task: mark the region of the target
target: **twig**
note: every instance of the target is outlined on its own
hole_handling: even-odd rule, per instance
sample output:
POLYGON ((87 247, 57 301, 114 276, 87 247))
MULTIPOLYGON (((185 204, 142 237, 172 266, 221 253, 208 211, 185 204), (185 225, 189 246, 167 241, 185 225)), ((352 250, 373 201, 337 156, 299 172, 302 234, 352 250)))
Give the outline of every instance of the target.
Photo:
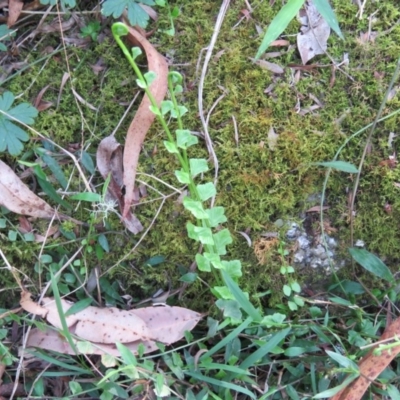
MULTIPOLYGON (((203 97, 204 83, 206 75, 209 62, 224 18, 227 10, 230 4, 230 0, 223 0, 217 19, 212 37, 206 53, 203 66, 199 83, 198 94, 198 105, 199 113, 203 128, 204 132, 205 139, 209 153, 213 160, 215 170, 214 175, 214 185, 216 186, 217 182, 219 169, 219 165, 217 157, 215 152, 213 148, 213 143, 210 137, 208 129, 208 125, 204 116, 203 97)), ((215 195, 211 200, 211 208, 215 201, 215 195)))

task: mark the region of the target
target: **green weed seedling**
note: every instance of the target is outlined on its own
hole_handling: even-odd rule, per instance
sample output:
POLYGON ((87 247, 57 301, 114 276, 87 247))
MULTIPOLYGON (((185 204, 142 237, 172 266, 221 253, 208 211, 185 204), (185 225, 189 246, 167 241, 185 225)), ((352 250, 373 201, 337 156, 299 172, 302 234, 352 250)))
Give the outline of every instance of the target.
POLYGON ((178 104, 177 96, 182 92, 182 75, 177 72, 169 72, 168 77, 168 84, 171 100, 162 101, 160 107, 156 102, 149 88, 156 77, 153 71, 142 74, 134 59, 142 52, 139 48, 134 48, 130 51, 120 38, 128 34, 128 28, 122 23, 115 23, 112 27, 114 38, 122 50, 136 74, 138 86, 144 90, 151 103, 150 110, 155 114, 167 136, 164 144, 168 152, 175 155, 180 164, 181 168, 175 171, 175 176, 180 183, 188 186, 190 195, 185 197, 183 201, 184 208, 189 211, 198 223, 188 222, 186 226, 189 238, 201 243, 205 250, 203 254, 197 254, 195 258, 199 270, 203 272, 212 272, 217 283, 211 290, 218 299, 216 305, 224 311, 224 315, 239 323, 242 318, 240 308, 246 311, 256 321, 261 321, 261 315, 250 302, 247 294, 242 291, 236 282, 242 275, 242 269, 240 260, 223 260, 222 256, 227 254, 226 246, 232 243, 232 238, 228 229, 217 229, 227 221, 223 207, 219 206, 208 208, 206 203, 216 195, 216 187, 212 182, 196 183, 200 176, 209 170, 206 158, 189 158, 187 150, 192 146, 198 143, 198 138, 191 134, 190 130, 184 128, 182 118, 188 111, 185 106, 178 104), (169 116, 177 121, 177 128, 173 136, 166 120, 169 116))
POLYGON ((280 269, 280 273, 287 278, 287 283, 283 285, 282 289, 283 293, 288 299, 288 306, 291 311, 295 311, 298 310, 298 307, 304 307, 304 300, 297 295, 301 292, 301 287, 299 283, 294 279, 290 277, 295 271, 293 267, 288 265, 285 261, 285 257, 289 255, 289 251, 285 249, 286 242, 280 240, 278 252, 280 254, 282 261, 282 265, 280 269))
POLYGON ((94 41, 96 41, 101 29, 101 26, 99 21, 91 21, 85 26, 81 28, 81 34, 82 38, 89 37, 94 41))

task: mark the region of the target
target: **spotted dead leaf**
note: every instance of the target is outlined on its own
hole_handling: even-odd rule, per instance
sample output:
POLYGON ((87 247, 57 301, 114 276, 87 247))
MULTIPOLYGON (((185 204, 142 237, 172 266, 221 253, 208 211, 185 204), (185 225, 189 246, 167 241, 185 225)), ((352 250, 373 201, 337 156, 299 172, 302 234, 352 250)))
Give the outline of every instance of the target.
POLYGON ((20 179, 9 166, 0 160, 0 204, 15 213, 40 218, 51 219, 56 212, 51 206, 42 199, 33 193, 20 179))
MULTIPOLYGON (((134 199, 134 191, 137 168, 140 153, 144 139, 156 116, 151 112, 149 108, 151 104, 149 98, 145 94, 127 133, 123 157, 123 164, 124 168, 123 175, 123 182, 126 190, 124 201, 123 217, 127 216, 134 199)), ((162 55, 158 53, 151 43, 135 29, 128 27, 129 31, 127 38, 133 45, 141 47, 146 54, 148 65, 148 70, 156 73, 156 78, 152 83, 149 88, 157 104, 161 104, 167 92, 167 82, 168 66, 166 61, 162 55)))
POLYGON ((21 0, 9 0, 8 9, 9 9, 9 13, 7 23, 8 27, 10 27, 14 25, 18 19, 25 3, 21 0))
MULTIPOLYGON (((70 332, 79 338, 79 344, 82 340, 91 343, 92 347, 88 345, 79 347, 83 353, 103 354, 107 353, 119 355, 115 346, 116 342, 126 344, 132 351, 136 352, 140 344, 144 345, 147 352, 157 350, 156 342, 161 342, 168 345, 177 341, 184 337, 184 333, 193 329, 202 317, 199 313, 184 308, 167 306, 155 307, 149 307, 127 311, 112 307, 102 308, 90 306, 72 315, 65 317, 66 323, 70 332)), ((53 298, 43 298, 43 304, 39 305, 31 300, 30 292, 23 292, 21 296, 21 307, 31 313, 39 315, 44 318, 56 328, 61 329, 62 325, 56 304, 53 298)), ((53 334, 53 329, 42 331, 34 331, 32 335, 28 340, 28 346, 44 348, 70 354, 74 354, 66 340, 53 334)), ((65 313, 75 304, 61 299, 62 308, 65 313)))
POLYGON ((323 17, 318 12, 315 6, 311 0, 309 0, 304 4, 305 9, 300 12, 299 20, 303 24, 297 37, 297 45, 303 64, 305 64, 310 60, 317 55, 325 53, 327 48, 327 41, 330 35, 330 29, 329 25, 323 17))

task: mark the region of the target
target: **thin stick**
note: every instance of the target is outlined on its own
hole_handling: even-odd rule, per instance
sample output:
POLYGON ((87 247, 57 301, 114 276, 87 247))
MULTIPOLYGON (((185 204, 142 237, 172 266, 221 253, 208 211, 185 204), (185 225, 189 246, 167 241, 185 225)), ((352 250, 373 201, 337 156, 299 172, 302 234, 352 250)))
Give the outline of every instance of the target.
MULTIPOLYGON (((219 167, 218 158, 217 160, 216 154, 213 148, 213 144, 209 134, 208 127, 204 114, 203 99, 204 82, 206 75, 209 62, 219 33, 227 10, 230 4, 230 0, 223 0, 218 16, 215 26, 213 34, 205 56, 204 62, 201 75, 199 82, 198 97, 198 106, 200 118, 201 120, 207 147, 213 160, 215 170, 214 175, 214 185, 216 186, 218 177, 219 167)), ((211 208, 215 201, 215 195, 211 201, 211 208)))

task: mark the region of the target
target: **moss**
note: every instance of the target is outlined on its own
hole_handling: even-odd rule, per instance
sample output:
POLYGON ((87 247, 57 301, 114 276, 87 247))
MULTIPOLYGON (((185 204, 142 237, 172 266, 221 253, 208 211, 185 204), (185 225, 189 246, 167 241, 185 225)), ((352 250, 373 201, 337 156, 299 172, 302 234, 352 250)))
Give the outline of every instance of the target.
MULTIPOLYGON (((272 256, 267 265, 259 265, 253 251, 236 231, 250 229, 254 241, 277 219, 298 218, 309 195, 321 191, 325 171, 309 164, 313 162, 331 160, 346 137, 373 121, 395 67, 400 45, 400 27, 396 27, 388 34, 379 35, 374 42, 361 43, 359 33, 368 31, 368 20, 356 18, 357 6, 338 0, 332 2, 338 16, 345 40, 331 34, 328 51, 335 60, 341 60, 345 52, 349 54, 350 67, 343 67, 352 79, 336 69, 334 77, 331 68, 319 68, 301 72, 301 79, 293 85, 293 72, 288 68, 278 77, 252 63, 249 58, 254 56, 260 41, 255 24, 265 27, 281 8, 279 1, 271 8, 268 2, 255 1, 252 19, 233 28, 239 19, 241 4, 232 4, 219 34, 215 52, 210 62, 204 89, 204 112, 208 112, 216 100, 224 94, 210 117, 210 132, 220 165, 217 204, 225 207, 229 221, 227 225, 235 239, 229 250, 229 257, 243 260, 241 286, 253 296, 270 288, 273 296, 258 300, 262 306, 280 301, 280 286, 274 285, 280 261, 272 256), (268 146, 268 131, 272 126, 279 135, 277 146, 272 152, 268 146), (315 96, 323 106, 314 112, 301 115, 296 108, 313 106, 315 96), (236 146, 232 116, 237 122, 240 142, 236 146), (271 96, 263 92, 271 84, 275 85, 271 96), (340 124, 335 122, 344 116, 340 124)), ((170 189, 150 176, 155 176, 172 185, 177 185, 173 172, 177 163, 162 147, 163 132, 156 123, 147 135, 139 166, 140 179, 168 197, 151 229, 134 251, 130 253, 139 238, 123 232, 117 215, 109 217, 110 230, 119 234, 107 234, 111 250, 101 262, 104 273, 109 270, 109 277, 120 281, 137 298, 149 296, 159 287, 167 288, 169 279, 173 288, 179 287, 179 277, 191 264, 199 247, 187 238, 185 224, 189 217, 170 189), (167 261, 157 267, 144 267, 144 262, 154 255, 164 255, 167 261)), ((113 131, 128 104, 137 91, 133 74, 110 38, 101 43, 92 43, 90 50, 68 47, 67 52, 75 90, 99 111, 94 111, 77 102, 67 83, 64 88, 59 106, 41 113, 34 127, 65 148, 77 143, 84 147, 90 145, 88 152, 94 157, 99 141, 113 131), (91 67, 102 57, 106 68, 96 75, 91 67)), ((400 182, 400 167, 390 168, 380 165, 393 151, 387 148, 388 133, 397 130, 398 118, 391 118, 380 125, 365 163, 356 204, 355 237, 365 240, 370 250, 377 252, 395 265, 400 255, 400 231, 397 225, 400 203, 395 183, 400 182), (390 213, 384 210, 387 203, 392 207, 390 213)), ((172 2, 180 7, 181 15, 175 22, 176 34, 173 38, 157 31, 151 39, 185 77, 185 90, 181 101, 191 110, 185 121, 187 127, 195 131, 202 130, 198 116, 196 64, 202 49, 208 45, 219 8, 219 3, 200 0, 189 2, 183 0, 172 2)), ((56 105, 62 76, 67 70, 63 53, 49 57, 48 64, 37 64, 8 82, 6 88, 18 94, 24 91, 24 100, 33 99, 43 87, 50 85, 44 97, 56 105)), ((353 177, 336 171, 328 183, 327 202, 331 224, 339 229, 344 254, 349 244, 347 194, 354 182, 353 177)), ((29 272, 39 251, 39 244, 5 242, 5 251, 10 260, 29 272)), ((209 309, 212 301, 206 285, 198 281, 188 287, 180 303, 200 311, 209 309)), ((134 211, 146 227, 151 223, 160 205, 159 194, 148 187, 148 195, 134 211)), ((373 30, 380 32, 393 27, 400 13, 393 0, 381 4, 373 30)), ((358 164, 365 142, 366 133, 351 141, 339 158, 358 164)), ((69 159, 59 153, 65 173, 71 177, 71 191, 85 191, 82 180, 69 159)), ((47 246, 61 245, 70 255, 87 233, 86 228, 75 228, 78 239, 65 244, 65 239, 48 239, 47 246)), ((22 51, 20 58, 32 63, 41 56, 41 49, 58 40, 49 35, 37 50, 22 51)), ((283 65, 301 62, 297 51, 291 50, 274 61, 283 65)), ((73 216, 86 222, 89 217, 88 205, 82 204, 73 216)), ((117 138, 123 142, 133 111, 117 132, 117 138)), ((190 152, 192 157, 207 157, 205 146, 199 145, 190 152)), ((94 253, 84 253, 90 269, 99 262, 94 253)), ((388 104, 385 115, 399 107, 399 100, 395 96, 388 104)), ((298 30, 298 21, 292 21, 286 33, 295 34, 298 30)), ((158 27, 169 26, 168 16, 161 13, 158 27)), ((331 61, 323 54, 313 61, 324 66, 331 61)), ((200 273, 201 277, 212 287, 212 275, 200 273)), ((374 13, 373 4, 367 3, 364 15, 374 13)), ((101 192, 102 181, 96 176, 93 181, 101 192)), ((32 140, 27 148, 39 145, 32 140)), ((203 180, 212 178, 212 170, 203 180)), ((287 39, 295 43, 293 35, 287 39)), ((394 149, 400 139, 395 138, 394 149)))

